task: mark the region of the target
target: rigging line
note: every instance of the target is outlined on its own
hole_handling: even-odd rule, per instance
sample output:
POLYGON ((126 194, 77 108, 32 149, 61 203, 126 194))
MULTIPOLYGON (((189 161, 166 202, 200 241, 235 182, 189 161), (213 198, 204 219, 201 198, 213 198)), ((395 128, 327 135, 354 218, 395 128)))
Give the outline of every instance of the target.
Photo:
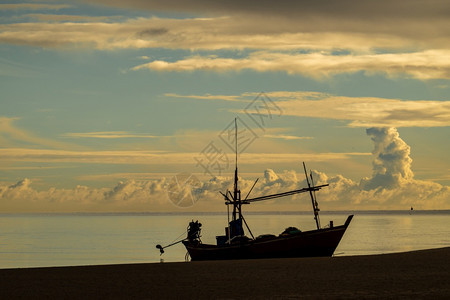
POLYGON ((185 232, 184 232, 181 234, 170 243, 171 245, 173 243, 180 238, 185 234, 187 233, 185 232))
POLYGON ((254 234, 253 236, 252 232, 249 227, 244 217, 241 215, 242 220, 243 218, 244 223, 246 226, 249 232, 253 239, 255 239, 254 234))
POLYGON ((242 214, 240 206, 239 208, 240 216, 244 222, 244 223, 246 226, 249 232, 253 239, 255 239, 245 219, 242 214))
POLYGON ((244 200, 245 201, 246 201, 251 192, 258 181, 259 179, 258 177, 249 191, 247 195, 244 200))
POLYGON ((297 190, 290 191, 277 194, 262 196, 249 199, 245 200, 245 204, 251 203, 251 202, 267 200, 277 198, 305 192, 309 191, 314 190, 314 191, 319 190, 323 187, 330 185, 328 184, 323 184, 325 185, 315 186, 314 186, 310 188, 304 188, 297 190))
POLYGON ((226 204, 227 208, 227 212, 228 224, 230 223, 230 217, 229 204, 226 204))

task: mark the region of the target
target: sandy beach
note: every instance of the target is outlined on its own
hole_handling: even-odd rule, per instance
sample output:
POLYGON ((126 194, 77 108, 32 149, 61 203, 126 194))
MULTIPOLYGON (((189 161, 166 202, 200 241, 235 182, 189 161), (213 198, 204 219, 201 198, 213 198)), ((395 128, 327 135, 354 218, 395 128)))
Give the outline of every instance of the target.
POLYGON ((223 299, 256 298, 264 299, 309 298, 424 298, 450 298, 450 247, 401 253, 378 255, 322 258, 270 259, 263 260, 217 261, 178 263, 129 264, 118 265, 9 269, 0 269, 0 299, 29 298, 120 298, 173 299, 177 298, 196 299, 202 298, 223 299))

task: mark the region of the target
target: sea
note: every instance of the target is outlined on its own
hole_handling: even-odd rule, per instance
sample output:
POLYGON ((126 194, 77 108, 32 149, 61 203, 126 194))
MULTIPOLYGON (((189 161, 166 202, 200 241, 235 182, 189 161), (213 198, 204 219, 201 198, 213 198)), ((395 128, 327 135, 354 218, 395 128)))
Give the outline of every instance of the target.
MULTIPOLYGON (((165 246, 176 242, 185 237, 188 223, 192 220, 198 220, 202 225, 201 239, 205 243, 216 243, 216 235, 224 235, 228 215, 221 213, 144 213, 98 214, 75 213, 73 214, 0 214, 0 269, 16 268, 117 264, 140 263, 160 263, 185 261, 186 251, 183 245, 179 243, 165 249, 165 253, 161 255, 155 245, 165 246)), ((444 211, 363 211, 341 212, 321 212, 320 219, 323 227, 333 220, 335 226, 343 224, 349 214, 354 214, 353 219, 333 256, 346 256, 390 253, 444 247, 450 247, 450 210, 444 211)), ((246 213, 245 218, 254 236, 265 234, 280 234, 287 227, 294 226, 303 231, 315 229, 315 222, 311 212, 262 212, 260 213, 246 213)))

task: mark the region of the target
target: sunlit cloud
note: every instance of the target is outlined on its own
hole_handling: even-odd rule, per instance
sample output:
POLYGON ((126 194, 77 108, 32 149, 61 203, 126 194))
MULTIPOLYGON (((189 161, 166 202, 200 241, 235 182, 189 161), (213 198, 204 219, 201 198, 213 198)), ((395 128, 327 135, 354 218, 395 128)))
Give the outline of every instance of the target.
POLYGON ((4 24, 0 26, 0 41, 13 44, 30 45, 48 48, 65 46, 94 48, 108 50, 129 48, 133 49, 148 48, 199 49, 217 50, 222 49, 261 49, 284 50, 306 49, 314 51, 321 50, 367 52, 373 49, 420 49, 446 49, 450 43, 447 38, 449 31, 445 25, 450 25, 449 19, 428 20, 426 27, 422 21, 413 19, 406 22, 396 22, 397 18, 390 21, 398 26, 380 26, 376 21, 368 22, 359 18, 347 23, 341 18, 331 19, 327 16, 322 21, 298 18, 274 17, 269 18, 245 16, 240 15, 176 19, 172 18, 147 18, 125 19, 114 22, 101 22, 102 20, 81 16, 77 17, 86 19, 84 23, 72 23, 64 21, 81 21, 75 17, 35 15, 41 22, 4 24), (45 21, 58 22, 58 18, 65 23, 46 23, 45 21), (430 30, 435 33, 430 36, 430 30), (414 27, 415 31, 410 30, 414 27))
POLYGON ((69 168, 71 167, 63 166, 22 166, 18 167, 10 166, 2 166, 1 168, 0 166, 0 170, 5 171, 13 171, 32 170, 41 170, 60 169, 64 169, 69 168))
POLYGON ((154 180, 158 180, 164 177, 166 178, 170 178, 176 175, 178 173, 166 173, 162 172, 154 173, 128 173, 120 172, 118 173, 96 174, 85 175, 81 175, 76 177, 77 180, 89 181, 93 182, 94 181, 108 181, 115 180, 113 181, 128 180, 143 181, 154 180))
POLYGON ((209 94, 201 95, 182 95, 174 93, 165 93, 164 95, 165 97, 174 98, 198 99, 201 100, 219 100, 237 102, 249 102, 249 100, 243 99, 243 97, 236 95, 213 95, 209 94))
POLYGON ((95 132, 77 133, 66 133, 61 136, 67 137, 78 138, 92 138, 109 139, 130 138, 160 138, 164 136, 151 135, 145 134, 134 133, 123 131, 103 131, 99 132, 95 132))
POLYGON ((290 135, 279 134, 279 135, 270 134, 266 134, 262 137, 267 138, 277 139, 292 140, 298 140, 313 139, 313 137, 306 137, 290 135))
POLYGON ((14 123, 21 119, 17 117, 0 117, 0 139, 3 143, 2 147, 9 146, 16 146, 19 144, 26 144, 36 146, 43 146, 56 149, 67 148, 73 148, 77 146, 66 143, 61 142, 46 138, 42 138, 35 134, 24 129, 20 128, 14 123))
MULTIPOLYGON (((328 187, 322 189, 318 195, 322 209, 329 210, 384 209, 403 209, 412 206, 418 209, 448 209, 450 205, 450 188, 433 182, 416 180, 412 171, 409 147, 400 137, 395 128, 371 128, 366 131, 374 143, 373 158, 373 174, 357 182, 340 175, 331 176, 316 170, 311 171, 317 185, 328 183, 328 187)), ((32 187, 32 180, 26 178, 14 184, 0 184, 0 209, 5 212, 48 211, 107 211, 111 212, 126 211, 172 211, 176 208, 170 204, 168 196, 168 186, 170 178, 164 177, 157 179, 147 178, 148 174, 112 174, 109 178, 120 176, 139 178, 119 182, 111 188, 93 188, 82 186, 70 189, 61 189, 51 188, 46 191, 38 191, 32 187)), ((252 192, 252 196, 266 195, 305 187, 306 183, 302 174, 292 170, 278 173, 270 169, 266 169, 252 192)), ((198 200, 192 209, 196 211, 217 211, 222 209, 219 193, 231 188, 233 183, 232 177, 214 177, 200 182, 192 191, 198 200)), ((305 209, 308 201, 298 201, 306 195, 297 195, 291 198, 277 203, 277 210, 305 209)), ((242 191, 249 191, 254 181, 241 177, 239 186, 242 191)), ((256 210, 273 210, 273 201, 265 204, 255 205, 256 210)))
MULTIPOLYGON (((53 163, 57 162, 76 163, 120 164, 196 164, 194 158, 200 154, 194 152, 185 153, 181 152, 176 153, 161 151, 74 151, 20 148, 7 148, 5 149, 0 149, 0 161, 19 162, 44 162, 53 163)), ((247 153, 241 153, 242 160, 247 164, 277 163, 307 160, 310 161, 321 161, 346 159, 352 156, 371 155, 368 153, 349 152, 350 153, 247 153)))
POLYGON ((9 148, 5 149, 0 149, 0 159, 12 162, 18 162, 22 161, 33 162, 46 162, 53 163, 57 162, 78 163, 120 164, 146 164, 156 163, 163 164, 170 163, 174 164, 181 163, 192 163, 193 159, 192 154, 180 153, 167 153, 163 151, 74 151, 58 150, 38 149, 16 148, 9 148))
MULTIPOLYGON (((284 91, 265 92, 265 95, 272 99, 285 115, 301 117, 327 119, 347 121, 349 127, 361 127, 365 128, 372 127, 444 127, 450 126, 450 101, 416 100, 409 100, 391 99, 375 97, 350 97, 338 96, 326 93, 302 91, 298 92, 284 91)), ((225 96, 217 95, 175 95, 179 98, 193 99, 226 100, 229 98, 244 102, 252 101, 259 93, 244 93, 239 95, 229 95, 225 96)), ((230 109, 231 111, 239 113, 245 113, 240 109, 230 109)), ((252 113, 258 113, 249 109, 245 112, 252 113)))
MULTIPOLYGON (((226 6, 216 3, 207 4, 202 1, 176 2, 180 5, 140 1, 126 3, 97 1, 103 4, 148 9, 197 12, 198 17, 172 18, 140 18, 128 19, 117 16, 92 16, 53 14, 29 14, 18 16, 38 21, 37 22, 0 24, 0 42, 8 44, 33 46, 46 48, 71 49, 83 48, 104 50, 127 49, 150 49, 157 48, 195 50, 207 50, 211 53, 174 60, 170 57, 166 60, 156 59, 150 62, 132 67, 131 70, 175 71, 182 72, 199 70, 216 72, 250 70, 258 72, 283 72, 323 79, 337 74, 363 72, 369 75, 381 73, 391 77, 409 77, 422 80, 450 78, 450 58, 449 49, 450 19, 441 13, 447 3, 435 0, 431 6, 423 2, 419 11, 416 5, 408 5, 400 1, 378 3, 355 1, 346 1, 338 6, 334 3, 323 4, 287 3, 281 6, 268 3, 264 5, 243 3, 226 6), (237 50, 247 49, 254 51, 244 57, 217 57, 216 50, 237 50), (328 6, 333 8, 333 14, 328 10, 328 6)), ((5 4, 12 8, 21 4, 5 4)), ((55 9, 60 6, 48 4, 55 9)), ((41 4, 22 4, 29 5, 47 5, 41 4)))
POLYGON ((244 58, 227 58, 195 56, 172 62, 157 60, 134 67, 132 70, 147 69, 157 71, 169 71, 186 72, 199 70, 204 71, 224 72, 231 71, 253 70, 259 72, 286 72, 290 74, 299 74, 313 77, 319 79, 342 73, 355 73, 363 70, 368 74, 383 73, 391 77, 404 76, 425 80, 441 78, 450 80, 450 51, 444 50, 430 50, 422 52, 406 53, 374 54, 356 55, 333 55, 320 53, 298 54, 255 52, 244 58))
MULTIPOLYGON (((229 1, 225 2, 217 1, 189 0, 185 1, 175 0, 166 1, 142 0, 123 1, 111 0, 95 0, 95 2, 120 7, 152 11, 181 12, 211 17, 226 16, 233 21, 229 25, 233 32, 249 32, 254 35, 259 34, 303 32, 315 34, 326 33, 353 33, 353 35, 371 35, 372 39, 377 34, 387 39, 396 40, 411 38, 418 40, 442 39, 442 42, 449 31, 447 10, 448 6, 447 0, 435 0, 431 3, 426 0, 418 0, 413 3, 400 0, 381 0, 377 1, 365 0, 346 0, 337 2, 333 0, 315 1, 295 1, 283 0, 275 2, 247 1, 229 1)), ((219 34, 224 25, 211 28, 219 34)), ((336 48, 343 48, 342 44, 336 48)))
MULTIPOLYGON (((32 106, 18 108, 23 113, 43 112, 39 101, 49 104, 63 92, 107 100, 111 91, 96 92, 94 81, 87 89, 80 86, 71 91, 67 80, 60 82, 52 76, 77 64, 74 72, 86 69, 78 60, 95 58, 100 65, 116 58, 121 60, 121 77, 146 76, 179 80, 193 72, 227 73, 223 79, 240 71, 251 76, 247 80, 256 74, 263 84, 269 80, 266 73, 290 74, 326 81, 313 85, 317 89, 338 90, 345 94, 358 94, 348 90, 347 76, 374 85, 367 93, 389 81, 391 88, 399 77, 397 90, 376 91, 377 95, 402 95, 409 100, 413 91, 401 90, 418 80, 423 97, 444 99, 450 73, 450 19, 448 15, 448 0, 378 0, 268 1, 262 1, 146 0, 128 0, 63 1, 68 4, 52 0, 0 5, 3 15, 0 27, 0 43, 15 53, 0 59, 0 75, 19 78, 46 78, 45 83, 57 88, 51 95, 33 92, 34 86, 4 103, 19 98, 32 106), (56 55, 65 68, 45 63, 56 55), (185 72, 180 76, 167 75, 162 72, 185 72), (33 57, 43 58, 37 64, 33 57), (109 13, 120 15, 102 16, 109 13)), ((430 181, 417 180, 414 175, 421 176, 421 172, 413 171, 409 145, 399 137, 396 127, 448 127, 450 123, 450 101, 406 100, 375 97, 347 97, 317 92, 296 92, 278 91, 266 93, 288 117, 275 126, 288 126, 286 122, 297 128, 267 128, 259 133, 259 141, 239 157, 240 165, 257 174, 241 173, 241 189, 247 191, 253 183, 250 177, 262 178, 255 188, 254 194, 274 193, 305 186, 301 170, 278 170, 281 164, 290 167, 304 161, 342 168, 353 173, 351 177, 312 171, 319 182, 331 184, 319 193, 325 209, 397 209, 417 205, 418 209, 449 208, 449 188, 430 181), (304 121, 294 117, 336 120, 326 124, 359 128, 355 130, 344 129, 343 135, 369 128, 367 140, 374 140, 374 153, 356 152, 335 153, 332 145, 306 133, 307 128, 298 129, 304 121), (367 160, 373 155, 373 173, 367 173, 367 160), (325 145, 326 153, 309 153, 319 146, 325 145), (365 171, 364 179, 355 173, 353 166, 365 171), (261 174, 261 166, 272 166, 274 170, 268 169, 261 174)), ((143 129, 150 123, 140 120, 140 132, 120 131, 94 131, 105 126, 103 118, 91 120, 79 128, 69 128, 73 122, 56 125, 63 111, 59 109, 39 127, 29 121, 9 116, 0 117, 0 178, 9 182, 0 182, 0 211, 165 211, 174 209, 167 198, 167 181, 174 175, 170 173, 133 173, 133 171, 167 171, 191 168, 201 174, 201 168, 194 167, 200 150, 219 135, 217 124, 206 124, 201 130, 182 128, 170 136, 159 136, 160 130, 147 132, 143 129), (117 182, 101 188, 78 186, 64 189, 51 186, 68 183, 51 181, 53 175, 98 184, 102 181, 117 182), (74 168, 59 172, 39 171, 53 168, 74 168), (163 149, 168 151, 138 151, 134 149, 163 149), (85 129, 89 124, 97 124, 97 128, 85 129), (57 127, 47 132, 49 124, 57 127)), ((205 94, 219 88, 207 84, 194 88, 166 81, 147 98, 153 99, 155 91, 165 91, 164 98, 173 107, 176 101, 201 101, 207 114, 216 108, 239 113, 259 94, 235 92, 245 85, 234 86, 229 94, 205 94)), ((232 187, 233 179, 229 176, 205 179, 198 191, 199 205, 192 209, 224 210, 217 191, 232 187)), ((439 170, 430 171, 447 143, 441 141, 439 150, 416 154, 427 173, 422 177, 448 180, 448 168, 440 162, 439 170)), ((363 145, 356 135, 354 144, 339 145, 343 152, 363 145)), ((231 172, 221 174, 232 174, 234 157, 229 153, 231 172)), ((292 90, 292 80, 281 84, 292 90)), ((176 130, 177 121, 164 130, 176 130)), ((164 108, 158 106, 153 113, 162 113, 164 108)), ((120 122, 113 121, 117 130, 120 122)), ((411 145, 418 142, 415 135, 411 145)), ((13 104, 6 111, 14 111, 13 104)), ((313 132, 326 129, 317 127, 313 132)), ((81 115, 87 118, 94 114, 81 115)))
POLYGON ((348 121, 348 127, 443 127, 450 126, 450 101, 417 101, 390 99, 362 97, 348 97, 330 96, 324 95, 323 99, 311 100, 303 99, 300 97, 295 100, 278 101, 277 105, 283 110, 284 114, 289 115, 303 117, 310 117, 348 121))

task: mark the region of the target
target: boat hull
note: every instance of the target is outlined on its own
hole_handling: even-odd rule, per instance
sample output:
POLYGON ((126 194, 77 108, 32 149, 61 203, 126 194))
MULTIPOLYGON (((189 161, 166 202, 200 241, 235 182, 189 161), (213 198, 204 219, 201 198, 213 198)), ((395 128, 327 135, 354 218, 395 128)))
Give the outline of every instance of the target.
POLYGON ((258 239, 245 242, 228 244, 220 246, 200 243, 194 243, 187 241, 182 241, 188 251, 192 261, 209 260, 249 259, 272 258, 311 257, 327 257, 332 256, 334 252, 352 219, 353 215, 350 215, 344 225, 328 228, 303 232, 266 239, 258 239))

